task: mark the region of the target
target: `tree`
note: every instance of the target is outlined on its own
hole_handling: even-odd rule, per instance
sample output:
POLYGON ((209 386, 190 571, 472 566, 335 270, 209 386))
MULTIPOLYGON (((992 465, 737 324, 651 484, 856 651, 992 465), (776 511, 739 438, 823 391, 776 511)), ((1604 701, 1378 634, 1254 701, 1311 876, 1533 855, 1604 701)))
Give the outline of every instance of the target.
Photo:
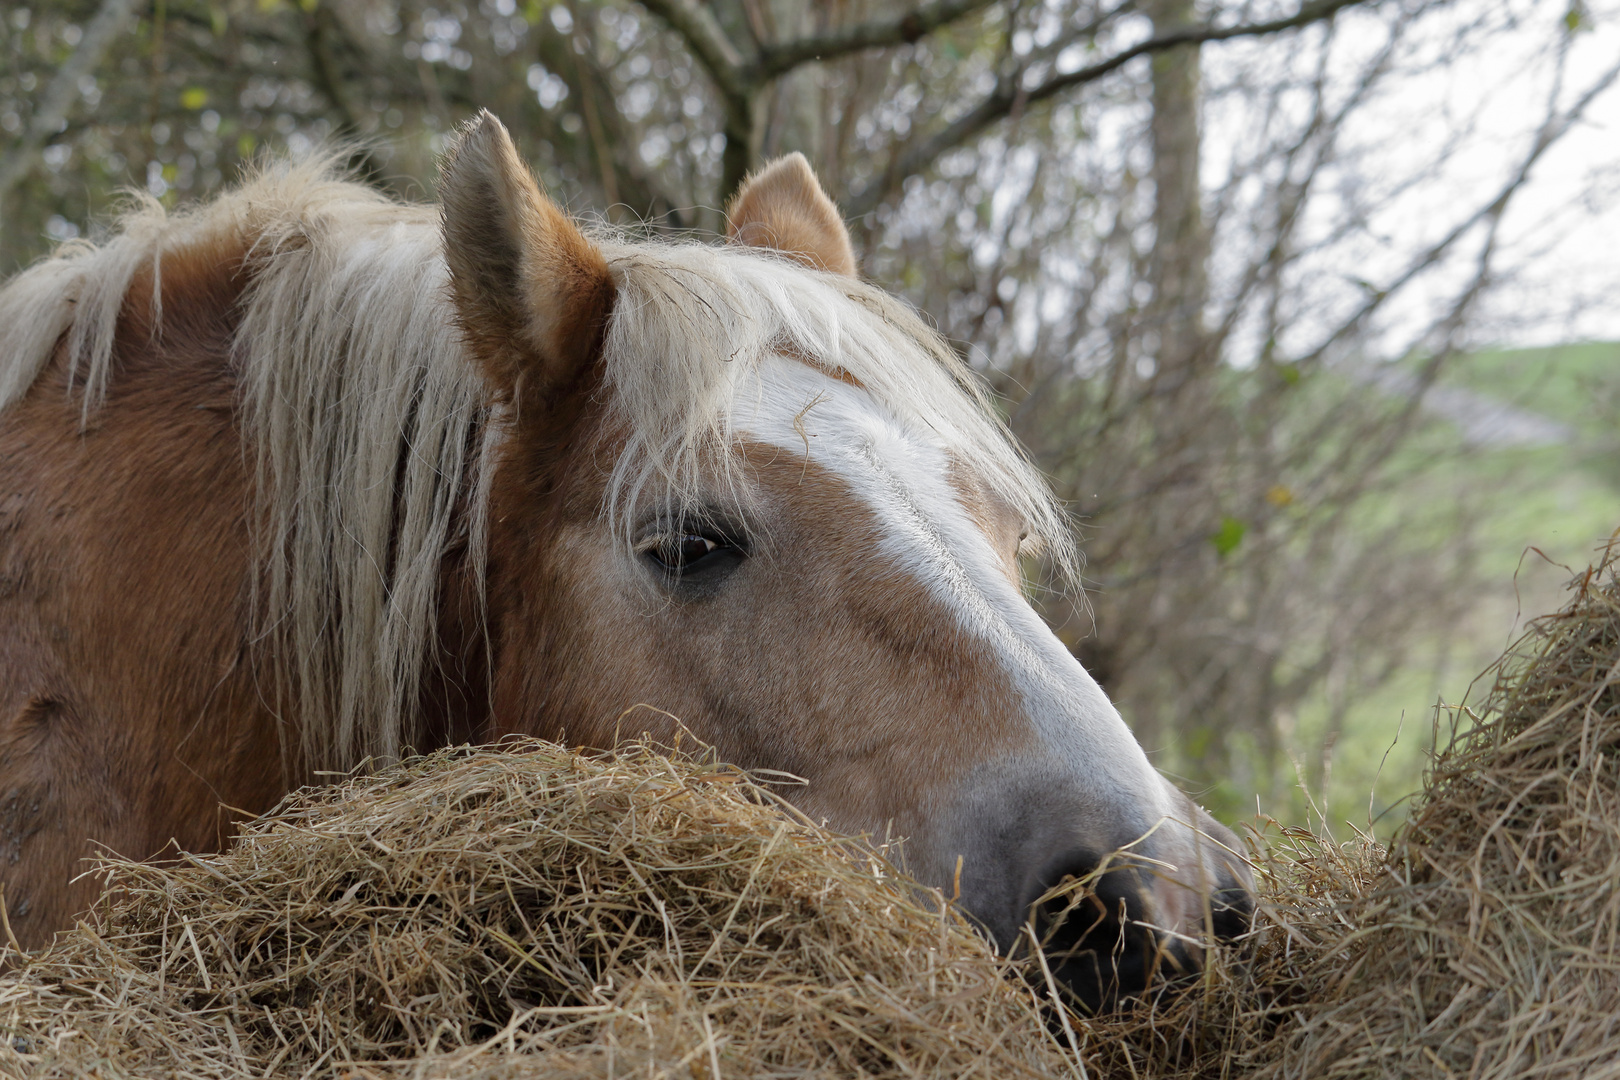
MULTIPOLYGON (((676 207, 721 206, 791 118, 792 110, 771 109, 773 100, 814 95, 780 95, 782 82, 804 69, 945 38, 977 18, 966 34, 982 38, 990 0, 929 0, 917 6, 831 21, 825 5, 738 0, 710 5, 693 0, 648 0, 644 7, 674 31, 686 53, 678 56, 634 11, 582 3, 575 8, 531 2, 520 15, 513 0, 504 0, 478 12, 359 2, 272 4, 267 14, 239 1, 161 4, 147 15, 147 102, 122 101, 105 112, 144 121, 160 135, 176 126, 158 113, 197 111, 219 99, 282 104, 321 137, 403 127, 407 118, 441 128, 476 104, 506 109, 583 176, 594 170, 603 196, 644 216, 663 217, 676 207), (627 152, 626 137, 682 125, 669 114, 702 115, 717 112, 720 139, 697 138, 689 149, 698 177, 654 177, 627 152), (680 91, 690 88, 693 63, 707 76, 712 94, 684 96, 675 110, 659 109, 647 74, 680 91), (572 98, 580 111, 551 116, 557 103, 572 98), (539 110, 514 89, 528 84, 538 93, 539 110), (718 184, 704 184, 718 156, 718 184), (612 70, 630 55, 629 73, 612 70)), ((1024 57, 1004 52, 988 89, 956 104, 951 119, 891 145, 880 168, 857 184, 851 207, 858 217, 890 199, 906 180, 927 171, 938 158, 1016 113, 1112 74, 1135 58, 1198 42, 1275 34, 1324 19, 1360 0, 1312 0, 1286 16, 1259 21, 1181 22, 1144 40, 1113 46, 1129 5, 1108 12, 1075 4, 1057 38, 1024 57), (1112 47, 1105 57, 1067 71, 1058 60, 1068 49, 1112 47)), ((43 138, 69 128, 65 94, 95 66, 116 23, 126 19, 137 0, 106 0, 104 15, 66 66, 0 175, 0 200, 27 173, 43 138)), ((11 21, 13 62, 24 68, 17 39, 33 25, 33 9, 18 8, 11 21)), ((58 12, 62 33, 77 40, 79 11, 58 12)), ((714 214, 675 212, 680 224, 717 224, 714 214)), ((1006 8, 1007 31, 1015 34, 1021 8, 1006 8)), ((141 63, 127 55, 121 71, 135 76, 141 63)), ((814 136, 814 121, 800 125, 800 137, 814 136)), ((13 90, 31 88, 29 72, 13 90)))

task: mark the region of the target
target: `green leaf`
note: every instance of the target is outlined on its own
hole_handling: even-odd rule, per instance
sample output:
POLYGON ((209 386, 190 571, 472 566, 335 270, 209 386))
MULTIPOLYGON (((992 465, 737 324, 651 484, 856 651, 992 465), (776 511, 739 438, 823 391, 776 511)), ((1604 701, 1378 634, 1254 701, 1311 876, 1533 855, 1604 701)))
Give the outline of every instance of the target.
POLYGON ((180 92, 179 101, 183 108, 193 111, 201 109, 208 103, 209 97, 208 92, 200 87, 189 87, 180 92))
POLYGON ((1247 525, 1242 521, 1230 516, 1224 516, 1221 521, 1219 528, 1210 538, 1219 556, 1226 557, 1240 545, 1247 530, 1247 525))

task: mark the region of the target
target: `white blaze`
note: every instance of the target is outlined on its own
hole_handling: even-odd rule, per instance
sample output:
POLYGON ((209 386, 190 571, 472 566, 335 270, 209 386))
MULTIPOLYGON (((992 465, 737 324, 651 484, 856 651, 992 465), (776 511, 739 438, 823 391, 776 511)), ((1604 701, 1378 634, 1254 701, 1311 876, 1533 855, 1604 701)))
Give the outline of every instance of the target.
POLYGON ((882 526, 882 549, 897 566, 923 584, 969 635, 984 643, 1011 678, 1038 739, 1062 770, 1094 790, 1111 789, 1115 805, 1134 804, 1148 825, 1172 813, 1168 790, 1099 686, 1063 646, 1005 574, 1001 561, 950 481, 951 460, 945 442, 934 432, 900 422, 859 389, 790 359, 772 355, 759 364, 757 376, 737 390, 732 420, 734 429, 793 454, 803 456, 842 479, 882 526))

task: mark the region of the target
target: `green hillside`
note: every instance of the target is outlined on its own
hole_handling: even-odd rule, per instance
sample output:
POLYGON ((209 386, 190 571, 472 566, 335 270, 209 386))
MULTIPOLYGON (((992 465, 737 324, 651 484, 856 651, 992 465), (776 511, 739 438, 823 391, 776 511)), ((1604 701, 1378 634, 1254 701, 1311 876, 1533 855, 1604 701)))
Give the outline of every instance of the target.
MULTIPOLYGON (((1326 756, 1324 789, 1311 798, 1337 836, 1376 820, 1375 831, 1385 836, 1403 817, 1399 799, 1418 785, 1433 735, 1437 699, 1452 705, 1464 699, 1471 682, 1531 618, 1560 606, 1566 582, 1620 525, 1620 343, 1588 343, 1550 348, 1483 351, 1457 360, 1440 383, 1566 426, 1568 441, 1551 445, 1500 445, 1465 439, 1462 426, 1427 411, 1420 452, 1438 455, 1427 475, 1392 498, 1391 512, 1422 520, 1438 499, 1472 507, 1478 522, 1472 555, 1487 587, 1468 616, 1445 636, 1423 643, 1379 690, 1358 697, 1344 717, 1340 737, 1324 751, 1329 703, 1313 700, 1298 716, 1293 750, 1303 776, 1311 774, 1309 755, 1326 756)), ((1270 810, 1276 817, 1314 815, 1301 793, 1293 806, 1270 810)))

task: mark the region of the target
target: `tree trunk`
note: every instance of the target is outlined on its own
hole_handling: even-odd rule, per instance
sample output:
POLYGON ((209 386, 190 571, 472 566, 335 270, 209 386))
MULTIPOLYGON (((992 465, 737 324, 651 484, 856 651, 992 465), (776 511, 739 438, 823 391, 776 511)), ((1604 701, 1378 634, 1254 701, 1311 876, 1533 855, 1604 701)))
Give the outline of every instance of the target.
MULTIPOLYGON (((1203 222, 1200 198, 1200 56, 1197 44, 1167 50, 1153 57, 1151 134, 1155 196, 1153 218, 1156 236, 1151 269, 1154 293, 1146 328, 1158 334, 1158 347, 1151 351, 1160 374, 1178 387, 1211 358, 1202 318, 1208 287, 1206 272, 1211 242, 1203 222)), ((1148 0, 1144 9, 1152 20, 1155 34, 1163 34, 1198 22, 1194 0, 1148 0)))
MULTIPOLYGON (((1136 331, 1137 356, 1150 366, 1135 368, 1147 381, 1140 406, 1147 429, 1166 436, 1160 468, 1169 474, 1199 475, 1205 460, 1206 432, 1189 418, 1208 416, 1204 387, 1209 349, 1202 321, 1210 246, 1201 211, 1199 94, 1200 68, 1197 44, 1169 49, 1152 57, 1150 138, 1152 151, 1154 245, 1147 270, 1153 298, 1143 309, 1136 331)), ((1226 758, 1225 731, 1210 725, 1211 712, 1173 692, 1156 702, 1132 710, 1132 722, 1143 744, 1158 747, 1180 742, 1183 756, 1200 758, 1212 764, 1226 758)), ((1144 0, 1142 11, 1152 19, 1155 36, 1196 23, 1195 0, 1144 0)), ((1171 498, 1148 513, 1154 520, 1149 533, 1166 538, 1188 532, 1180 500, 1171 498)), ((1183 557, 1172 557, 1159 571, 1167 576, 1154 590, 1165 604, 1176 605, 1174 581, 1201 566, 1196 556, 1190 568, 1183 557)), ((1118 634, 1118 628, 1101 629, 1104 634, 1118 634)), ((1115 619, 1132 617, 1115 609, 1115 619)))

